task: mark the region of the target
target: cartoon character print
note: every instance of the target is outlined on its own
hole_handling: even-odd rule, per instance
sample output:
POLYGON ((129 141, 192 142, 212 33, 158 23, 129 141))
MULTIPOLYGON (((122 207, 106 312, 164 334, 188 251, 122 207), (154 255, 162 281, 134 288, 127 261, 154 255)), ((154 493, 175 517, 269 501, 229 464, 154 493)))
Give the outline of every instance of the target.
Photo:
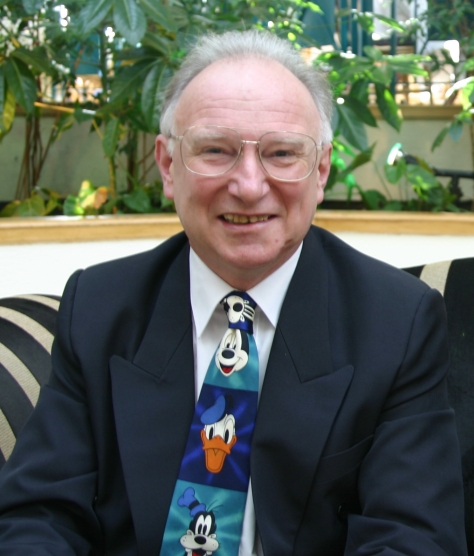
POLYGON ((205 454, 205 461, 206 469, 212 473, 217 474, 222 470, 226 458, 230 453, 237 440, 235 433, 236 424, 234 415, 228 412, 228 406, 230 402, 230 398, 220 394, 213 406, 204 411, 201 416, 201 421, 204 427, 201 431, 201 437, 205 454))
POLYGON ((247 365, 249 357, 249 345, 247 333, 237 329, 228 329, 224 335, 220 343, 216 353, 216 365, 225 376, 229 376, 235 371, 239 371, 247 365))
POLYGON ((247 332, 236 327, 237 323, 253 322, 255 314, 255 310, 249 303, 249 301, 238 295, 230 295, 223 300, 224 308, 227 314, 230 327, 226 332, 220 343, 216 353, 215 361, 217 366, 225 376, 229 376, 235 371, 239 371, 247 365, 249 357, 249 345, 247 332))
POLYGON ((189 486, 178 500, 178 505, 182 507, 188 507, 192 518, 187 531, 180 539, 180 544, 184 547, 185 551, 184 556, 211 556, 219 547, 216 532, 217 527, 214 513, 211 511, 207 511, 205 504, 199 502, 195 496, 195 490, 189 486))

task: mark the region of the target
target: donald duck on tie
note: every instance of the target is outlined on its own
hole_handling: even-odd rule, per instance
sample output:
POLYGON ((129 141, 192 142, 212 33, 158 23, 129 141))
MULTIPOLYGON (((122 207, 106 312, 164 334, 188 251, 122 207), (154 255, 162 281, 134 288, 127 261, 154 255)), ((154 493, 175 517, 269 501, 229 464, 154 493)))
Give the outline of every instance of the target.
POLYGON ((222 300, 228 319, 228 327, 210 364, 199 396, 171 504, 165 529, 160 556, 238 556, 250 474, 250 447, 257 411, 259 375, 257 350, 253 334, 253 325, 256 303, 244 292, 233 291, 222 300))

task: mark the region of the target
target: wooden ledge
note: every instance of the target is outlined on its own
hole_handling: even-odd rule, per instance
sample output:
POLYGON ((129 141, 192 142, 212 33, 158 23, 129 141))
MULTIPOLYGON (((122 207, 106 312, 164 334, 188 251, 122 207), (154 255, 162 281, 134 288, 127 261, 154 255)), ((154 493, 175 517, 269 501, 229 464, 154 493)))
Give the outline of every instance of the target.
POLYGON ((321 210, 316 213, 314 223, 332 232, 384 233, 393 234, 438 235, 474 235, 474 213, 435 213, 411 212, 363 211, 343 211, 321 210))
MULTIPOLYGON (((56 217, 4 218, 0 219, 0 244, 17 244, 71 242, 167 238, 183 229, 176 214, 147 215, 128 215, 85 217, 56 217)), ((370 211, 344 211, 318 210, 313 223, 332 232, 345 232, 434 235, 474 235, 474 214, 470 213, 455 214, 451 213, 421 213, 370 211)))
POLYGON ((124 215, 80 217, 24 217, 0 218, 0 244, 46 243, 96 241, 159 238, 167 238, 183 230, 177 215, 173 214, 147 214, 145 215, 124 215))

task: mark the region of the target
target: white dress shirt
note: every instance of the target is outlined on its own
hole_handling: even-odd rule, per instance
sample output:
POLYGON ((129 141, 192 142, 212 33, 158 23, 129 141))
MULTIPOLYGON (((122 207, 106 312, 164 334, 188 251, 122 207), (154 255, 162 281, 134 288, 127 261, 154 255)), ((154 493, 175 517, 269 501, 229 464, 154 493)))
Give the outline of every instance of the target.
MULTIPOLYGON (((205 264, 191 248, 190 253, 190 291, 193 320, 193 329, 196 399, 197 400, 210 362, 227 327, 227 318, 220 302, 228 293, 235 289, 230 286, 205 265, 205 264)), ((300 256, 302 244, 292 257, 272 274, 247 292, 257 304, 254 322, 254 333, 259 359, 259 394, 262 387, 275 330, 286 293, 300 256)), ((245 512, 239 556, 264 556, 256 530, 256 524, 251 485, 250 482, 245 512)))

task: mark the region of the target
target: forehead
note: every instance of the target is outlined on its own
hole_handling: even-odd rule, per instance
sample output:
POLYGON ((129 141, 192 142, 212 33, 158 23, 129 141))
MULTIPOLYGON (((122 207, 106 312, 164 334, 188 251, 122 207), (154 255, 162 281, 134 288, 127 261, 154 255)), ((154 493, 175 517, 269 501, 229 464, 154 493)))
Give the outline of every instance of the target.
POLYGON ((189 127, 197 125, 222 125, 232 127, 265 130, 284 130, 302 132, 317 138, 320 124, 319 114, 309 91, 290 71, 276 61, 251 57, 237 60, 225 59, 214 63, 201 72, 187 85, 180 99, 175 113, 176 131, 180 134, 189 127))

